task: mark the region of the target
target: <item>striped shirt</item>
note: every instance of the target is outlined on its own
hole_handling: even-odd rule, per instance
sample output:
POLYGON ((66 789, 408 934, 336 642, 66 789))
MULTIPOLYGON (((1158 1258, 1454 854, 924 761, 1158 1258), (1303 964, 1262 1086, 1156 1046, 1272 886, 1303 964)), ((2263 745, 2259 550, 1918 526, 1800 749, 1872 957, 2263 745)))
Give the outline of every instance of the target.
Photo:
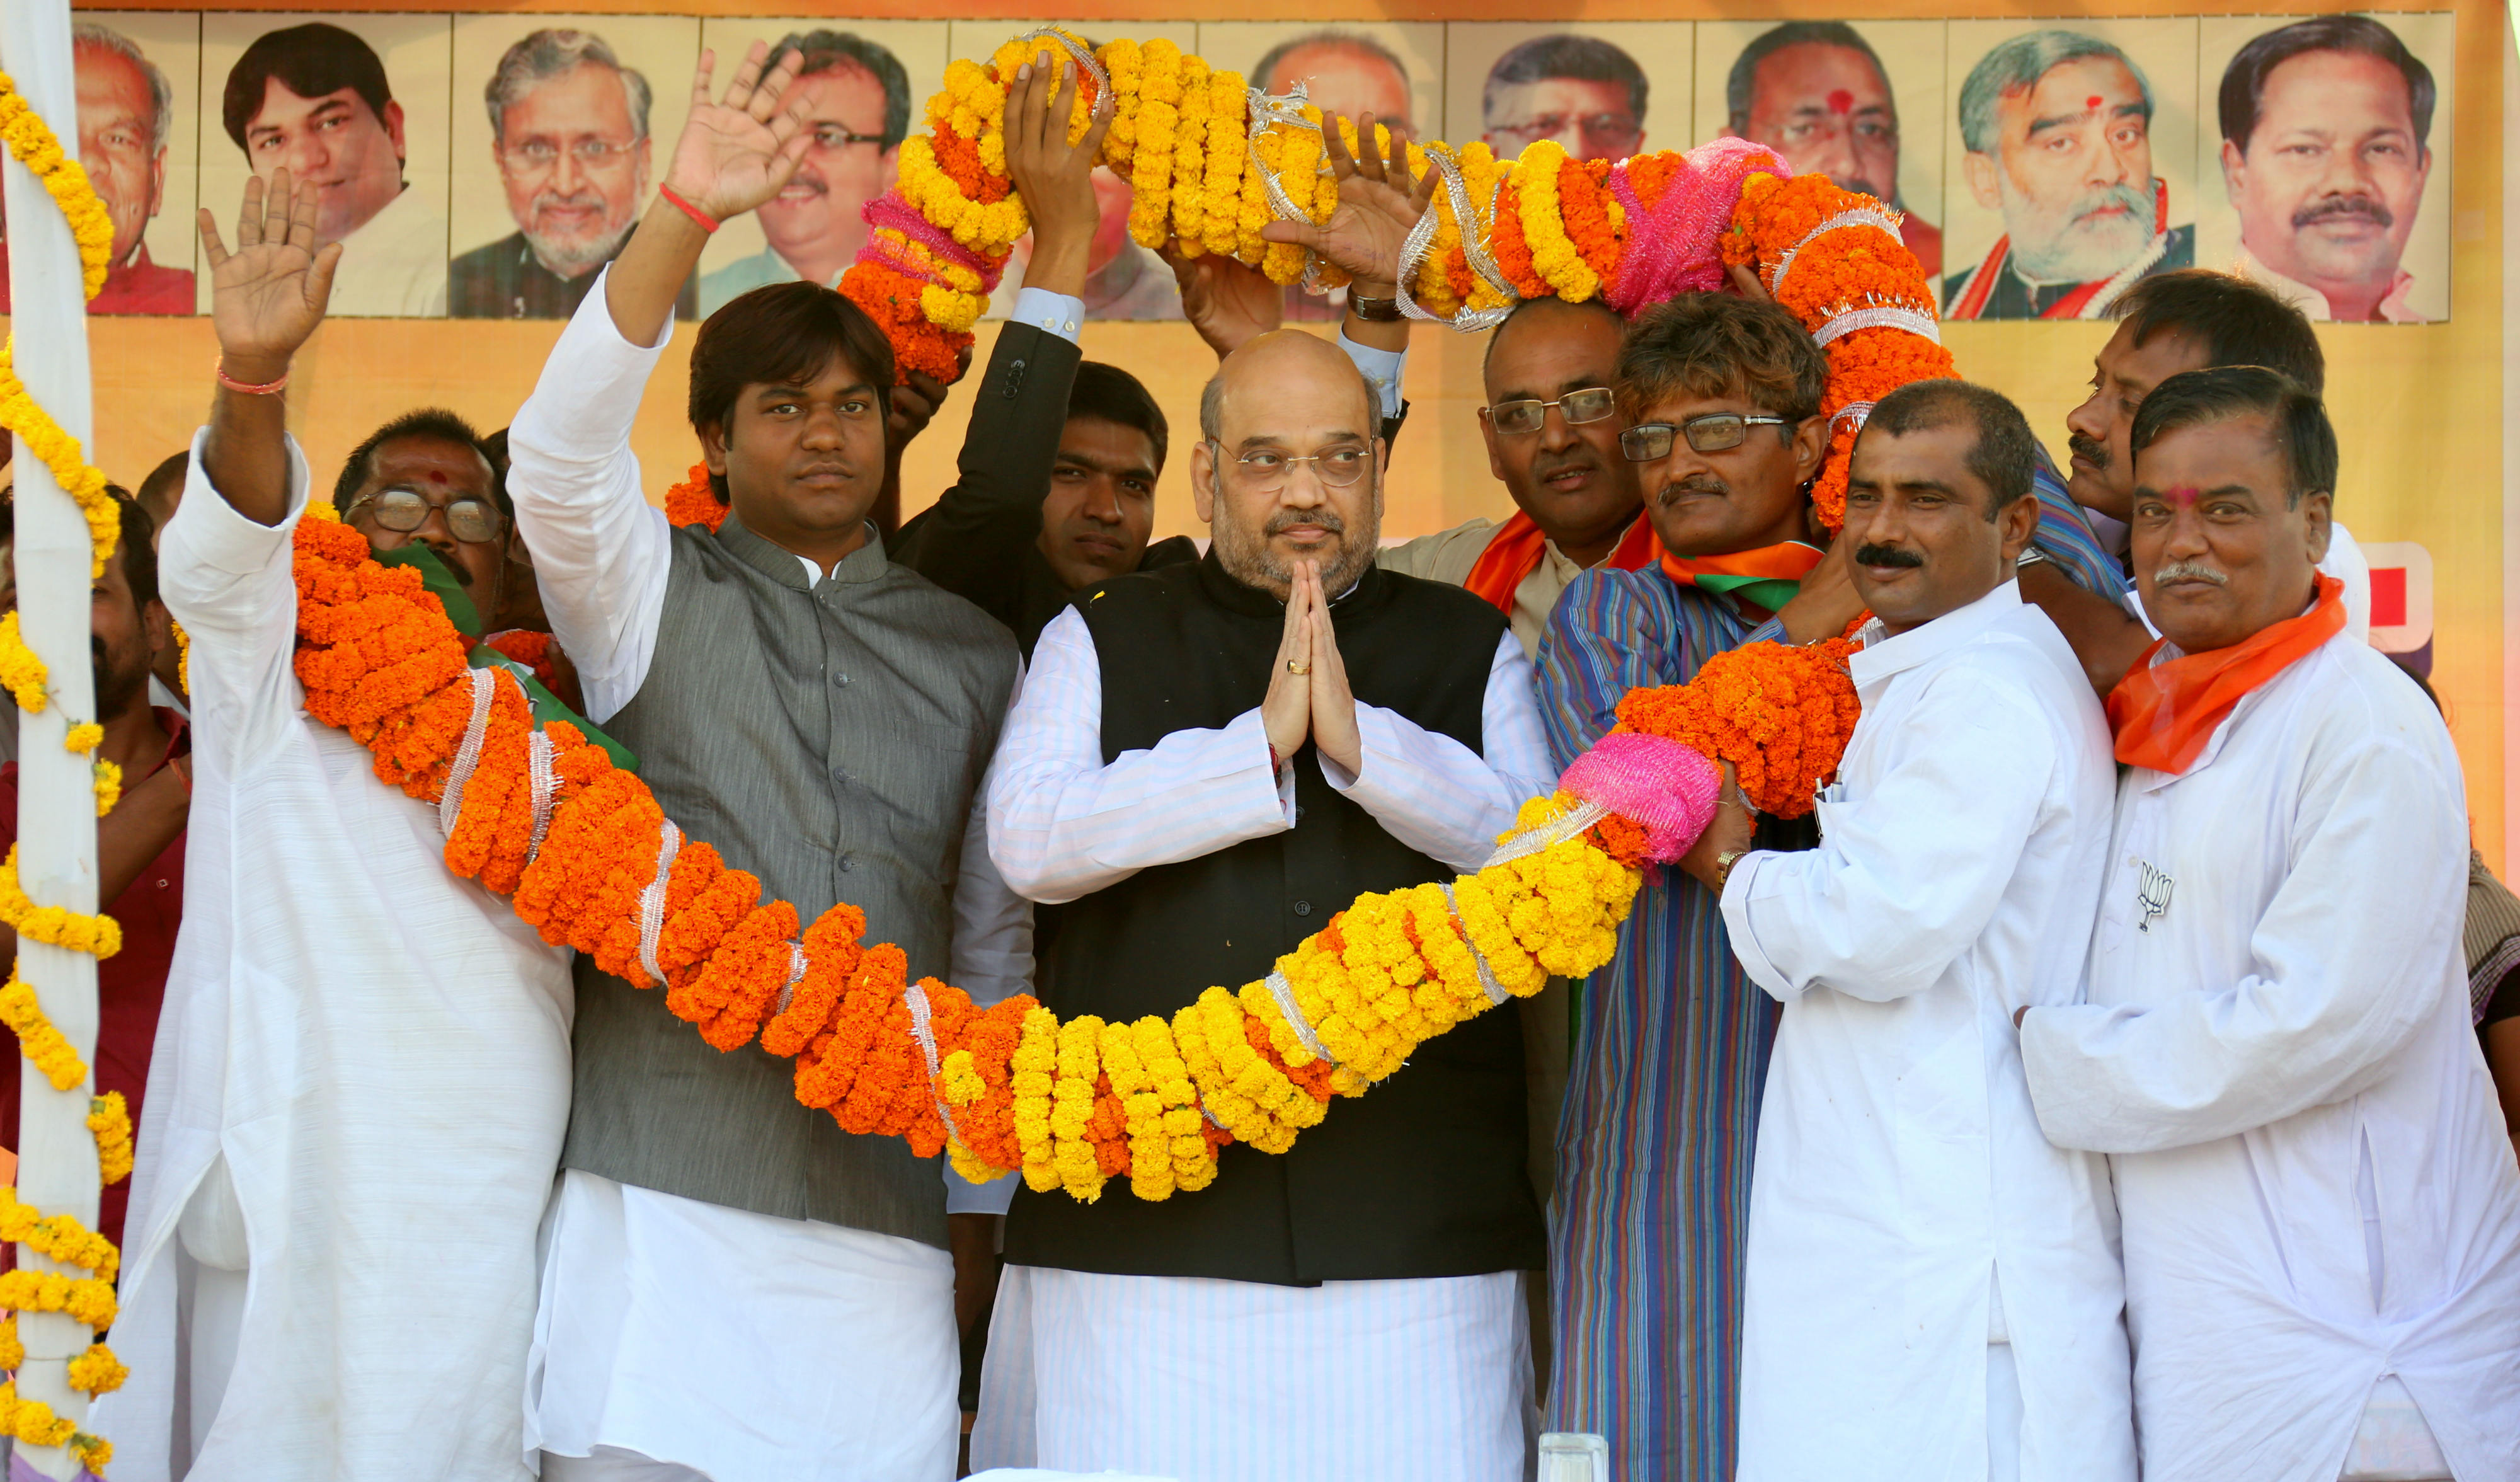
MULTIPOLYGON (((1609 1441, 1613 1476, 1625 1482, 1723 1482, 1732 1474, 1741 1274, 1752 1148, 1778 1007, 1750 983, 1732 955, 1716 900, 1693 879, 1667 870, 1639 894, 1612 962, 1583 983, 1566 1100, 1557 1135, 1552 1247, 1555 1354, 1547 1428, 1603 1434, 1609 1441)), ((1539 659, 1541 708, 1556 762, 1569 762, 1615 724, 1615 704, 1632 688, 1685 683, 1707 658, 1746 642, 1752 627, 1731 604, 1648 570, 1587 572, 1569 587, 1554 614, 1539 659)))

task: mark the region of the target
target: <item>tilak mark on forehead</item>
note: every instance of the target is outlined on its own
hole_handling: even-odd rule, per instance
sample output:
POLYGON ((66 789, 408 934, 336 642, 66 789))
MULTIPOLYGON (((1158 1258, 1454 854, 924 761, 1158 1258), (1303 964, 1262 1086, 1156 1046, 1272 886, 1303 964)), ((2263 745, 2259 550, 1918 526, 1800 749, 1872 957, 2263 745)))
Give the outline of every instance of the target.
POLYGON ((1854 104, 1854 96, 1850 90, 1842 88, 1830 91, 1826 97, 1826 104, 1830 112, 1836 114, 1845 114, 1851 112, 1854 104))
POLYGON ((2088 111, 2095 112, 2101 109, 2104 103, 2104 99, 2096 94, 2087 98, 2086 106, 2088 111))
POLYGON ((2176 508, 2185 509, 2193 507, 2201 496, 2201 490, 2193 484, 2183 484, 2171 487, 2163 493, 2164 499, 2176 508))

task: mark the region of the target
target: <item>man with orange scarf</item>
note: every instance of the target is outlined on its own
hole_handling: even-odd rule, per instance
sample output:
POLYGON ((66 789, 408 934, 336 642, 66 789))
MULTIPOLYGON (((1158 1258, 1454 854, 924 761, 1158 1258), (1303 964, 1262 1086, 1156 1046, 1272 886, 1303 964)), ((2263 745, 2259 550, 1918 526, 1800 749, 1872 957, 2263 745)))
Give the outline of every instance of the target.
POLYGON ((2139 598, 2162 638, 2112 694, 2107 706, 2123 774, 2084 1004, 2016 1013, 2025 1071, 2044 1132, 2058 1146, 2110 1153, 2122 1226, 2143 1474, 2152 1482, 2326 1482, 2326 1478, 2478 1479, 2520 1475, 2520 1366, 2510 1328, 2520 1305, 2520 1182, 2472 1033, 2460 934, 2467 853, 2459 761, 2434 707, 2347 627, 2339 581, 2317 570, 2328 542, 2337 444, 2322 407, 2299 384, 2264 367, 2230 367, 2170 376, 2146 396, 2134 421, 2133 552, 2139 598))

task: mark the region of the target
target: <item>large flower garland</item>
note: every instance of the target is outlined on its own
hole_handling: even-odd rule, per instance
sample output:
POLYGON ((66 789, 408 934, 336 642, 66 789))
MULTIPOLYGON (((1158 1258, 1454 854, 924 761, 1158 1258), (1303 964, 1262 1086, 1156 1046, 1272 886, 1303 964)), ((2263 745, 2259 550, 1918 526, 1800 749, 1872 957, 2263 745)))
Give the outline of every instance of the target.
POLYGON ((1254 983, 1210 989, 1173 1015, 1112 1025, 1088 1016, 1063 1021, 1027 996, 985 1008, 933 978, 911 983, 900 948, 864 942, 864 914, 843 903, 811 922, 669 822, 646 786, 565 724, 536 730, 522 693, 504 671, 467 669, 464 643, 414 570, 378 565, 362 537, 316 505, 296 532, 298 670, 310 716, 345 729, 375 753, 378 777, 439 811, 447 867, 509 898, 521 919, 634 985, 664 988, 664 1006, 724 1053, 751 1044, 795 1060, 794 1095, 852 1132, 899 1136, 978 1179, 1020 1169, 1033 1187, 1095 1199, 1113 1177, 1150 1200, 1211 1181, 1217 1148, 1235 1140, 1282 1152, 1341 1095, 1361 1095, 1427 1039, 1555 975, 1584 975, 1607 960, 1644 866, 1678 859, 1712 815, 1716 757, 1734 762, 1759 805, 1797 814, 1835 765, 1858 712, 1840 641, 1809 648, 1754 645, 1709 665, 1701 683, 1630 696, 1616 731, 1569 771, 1555 796, 1530 801, 1494 860, 1470 876, 1359 899, 1254 983))
MULTIPOLYGON (((97 1330, 111 1326, 115 1314, 112 1283, 120 1259, 112 1243, 66 1214, 44 1216, 16 1200, 14 1189, 0 1189, 0 1241, 22 1242, 57 1263, 91 1274, 83 1279, 21 1269, 0 1275, 0 1369, 14 1373, 25 1362, 15 1314, 22 1311, 62 1312, 97 1330)), ((81 258, 85 297, 93 298, 106 281, 112 232, 112 221, 78 162, 68 157, 45 122, 28 108, 10 77, 0 72, 0 140, 43 184, 70 225, 81 258)), ((119 516, 101 471, 86 463, 80 444, 32 399, 13 369, 14 337, 0 348, 0 427, 20 435, 81 509, 91 537, 92 576, 101 575, 119 539, 119 516)), ((22 937, 108 958, 120 946, 119 928, 111 918, 35 905, 19 886, 14 844, 0 870, 0 918, 22 937)), ((87 1078, 87 1068, 13 966, 0 995, 0 1021, 19 1036, 22 1053, 58 1091, 68 1091, 87 1078)), ((101 1475, 112 1458, 112 1443, 83 1431, 42 1402, 19 1397, 14 1379, 0 1383, 0 1431, 33 1446, 68 1447, 90 1472, 101 1475)), ((46 667, 23 642, 14 610, 0 624, 0 682, 30 714, 47 708, 46 667)), ((128 1110, 118 1093, 92 1099, 88 1125, 98 1144, 102 1183, 112 1184, 130 1173, 132 1137, 128 1110)), ((93 1395, 118 1388, 128 1372, 100 1341, 68 1365, 68 1387, 93 1395)), ((120 794, 119 769, 92 756, 103 733, 92 721, 70 726, 66 744, 72 753, 90 755, 100 818, 112 808, 120 794)))
MULTIPOLYGON (((1492 326, 1518 300, 1552 294, 1574 302, 1600 296, 1628 316, 1682 292, 1722 289, 1731 265, 1750 266, 1829 353, 1832 445, 1813 500, 1830 530, 1841 524, 1846 461, 1868 407, 1900 383, 1955 373, 1939 342, 1931 289, 1899 238, 1899 213, 1813 175, 1792 179, 1777 155, 1734 138, 1612 162, 1575 159, 1551 140, 1500 161, 1484 146, 1411 145, 1411 166, 1442 176, 1431 205, 1394 266, 1410 313, 1470 330, 1492 326)), ((1101 160, 1133 184, 1130 235, 1145 247, 1230 254, 1280 282, 1334 288, 1344 276, 1294 246, 1265 242, 1259 232, 1271 219, 1328 221, 1338 190, 1324 164, 1323 113, 1301 97, 1272 98, 1166 41, 1113 40, 1094 52, 1066 31, 1046 27, 1003 44, 986 64, 955 61, 925 111, 927 132, 905 142, 897 187, 866 209, 875 231, 839 288, 886 328, 900 367, 951 382, 1012 246, 1030 224, 1005 170, 1004 112, 1014 71, 1027 62, 1083 74, 1068 130, 1072 142, 1087 131, 1096 100, 1107 93, 1113 111, 1101 160)))

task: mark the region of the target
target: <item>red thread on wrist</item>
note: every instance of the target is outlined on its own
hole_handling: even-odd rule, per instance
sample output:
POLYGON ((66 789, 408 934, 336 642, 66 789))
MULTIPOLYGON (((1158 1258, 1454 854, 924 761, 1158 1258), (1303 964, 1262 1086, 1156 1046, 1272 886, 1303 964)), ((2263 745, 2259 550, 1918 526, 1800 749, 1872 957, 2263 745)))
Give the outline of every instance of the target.
POLYGON ((661 185, 657 188, 659 196, 682 211, 706 232, 713 235, 720 228, 721 222, 685 199, 669 187, 661 185))
POLYGON ((214 363, 214 376, 219 384, 237 393, 256 395, 268 395, 280 393, 287 385, 289 378, 285 372, 274 381, 264 383, 250 383, 239 381, 229 376, 224 370, 223 357, 214 363))

